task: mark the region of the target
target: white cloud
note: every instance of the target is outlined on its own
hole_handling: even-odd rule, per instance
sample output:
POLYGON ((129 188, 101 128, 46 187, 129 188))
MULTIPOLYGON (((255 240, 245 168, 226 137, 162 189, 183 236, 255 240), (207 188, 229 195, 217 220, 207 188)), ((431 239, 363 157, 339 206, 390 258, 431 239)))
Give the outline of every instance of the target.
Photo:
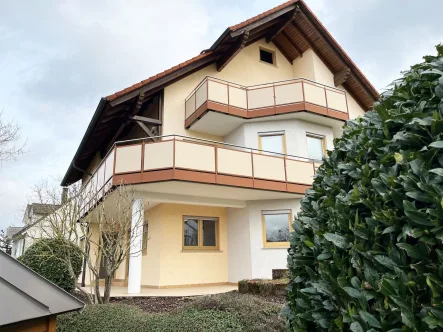
MULTIPOLYGON (((16 161, 0 166, 0 229, 22 219, 18 209, 26 204, 30 186, 43 179, 63 176, 78 146, 100 98, 124 88, 192 57, 211 45, 226 28, 278 5, 285 0, 191 0, 187 1, 175 0, 102 0, 98 1, 80 0, 38 0, 32 1, 16 0, 2 3, 0 14, 0 109, 4 108, 6 118, 15 118, 22 124, 23 136, 28 137, 27 152, 16 161)), ((307 3, 368 77, 380 88, 397 76, 399 71, 418 61, 423 53, 432 53, 434 44, 443 39, 438 16, 443 5, 427 0, 419 3, 409 0, 404 0, 409 4, 401 7, 397 3, 374 0, 359 1, 351 0, 306 0, 307 3), (434 10, 426 13, 416 8, 432 2, 434 10)))

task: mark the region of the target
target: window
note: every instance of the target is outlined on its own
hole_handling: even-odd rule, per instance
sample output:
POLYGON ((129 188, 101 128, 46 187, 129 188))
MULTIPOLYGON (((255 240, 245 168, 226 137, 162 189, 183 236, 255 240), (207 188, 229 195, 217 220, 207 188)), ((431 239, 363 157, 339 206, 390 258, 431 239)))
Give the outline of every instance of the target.
POLYGON ((269 210, 267 211, 262 211, 263 242, 265 247, 289 247, 289 236, 291 229, 291 222, 292 210, 269 210))
POLYGON ((218 249, 218 218, 204 217, 184 217, 183 226, 183 249, 218 249))
POLYGON ((322 159, 326 152, 325 144, 325 140, 324 136, 322 136, 311 134, 307 134, 307 142, 308 158, 316 160, 322 160, 322 159))
POLYGON ((264 153, 268 152, 272 152, 282 154, 286 154, 286 145, 284 132, 270 132, 268 133, 259 133, 259 150, 265 151, 264 153))
POLYGON ((272 51, 267 50, 260 48, 260 61, 265 62, 270 64, 275 65, 275 53, 272 51))

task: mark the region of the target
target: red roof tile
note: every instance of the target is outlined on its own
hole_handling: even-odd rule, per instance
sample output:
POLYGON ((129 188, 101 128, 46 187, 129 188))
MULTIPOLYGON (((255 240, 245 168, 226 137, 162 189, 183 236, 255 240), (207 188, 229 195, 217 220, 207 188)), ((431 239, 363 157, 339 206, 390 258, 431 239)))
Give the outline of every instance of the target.
POLYGON ((191 64, 213 53, 211 52, 206 52, 195 57, 180 64, 166 70, 158 74, 124 89, 108 96, 105 98, 109 101, 112 101, 123 95, 133 91, 141 87, 142 86, 152 82, 181 68, 191 64))
MULTIPOLYGON (((232 31, 234 31, 242 28, 282 9, 298 2, 304 5, 313 16, 317 22, 326 32, 331 40, 338 45, 339 49, 343 52, 344 56, 348 58, 355 67, 359 73, 372 89, 377 93, 376 90, 361 72, 358 68, 341 48, 335 40, 308 7, 305 5, 303 0, 290 0, 280 5, 251 18, 228 28, 232 31)), ((117 92, 106 97, 107 101, 112 101, 124 94, 134 91, 142 86, 152 82, 172 73, 179 69, 187 66, 200 59, 213 53, 210 51, 199 55, 189 60, 183 62, 147 79, 133 85, 123 90, 117 92)))
POLYGON ((255 16, 236 25, 230 27, 229 30, 234 31, 240 29, 264 17, 280 10, 295 3, 299 1, 300 0, 291 0, 286 2, 263 13, 255 16))

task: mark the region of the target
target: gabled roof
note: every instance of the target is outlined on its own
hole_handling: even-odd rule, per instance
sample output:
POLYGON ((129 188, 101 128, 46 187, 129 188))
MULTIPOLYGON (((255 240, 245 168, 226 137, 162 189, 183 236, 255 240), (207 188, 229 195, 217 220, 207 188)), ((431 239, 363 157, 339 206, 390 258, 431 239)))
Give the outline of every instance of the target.
POLYGON ((12 238, 12 237, 23 229, 23 226, 15 227, 17 226, 10 226, 12 227, 8 227, 6 231, 6 238, 12 238))
POLYGON ((2 326, 19 322, 83 309, 84 303, 80 301, 54 284, 45 279, 2 251, 0 252, 0 326, 2 326))
POLYGON ((204 50, 200 55, 115 93, 101 99, 96 111, 68 170, 61 185, 67 185, 80 179, 82 175, 82 170, 86 169, 95 153, 99 150, 103 151, 104 147, 109 145, 125 119, 135 108, 136 102, 144 102, 167 86, 211 64, 216 63, 218 68, 223 68, 222 61, 226 66, 226 58, 230 59, 237 54, 239 45, 247 46, 263 38, 273 42, 290 63, 309 49, 313 49, 331 71, 339 77, 336 84, 343 85, 365 111, 370 109, 379 96, 377 91, 307 6, 303 0, 291 0, 283 4, 226 29, 209 50, 204 50), (138 100, 141 95, 143 100, 138 100))
POLYGON ((52 213, 59 208, 60 208, 61 205, 55 204, 49 204, 35 203, 31 203, 33 204, 28 204, 26 210, 25 214, 26 213, 30 210, 28 209, 32 209, 33 214, 43 215, 47 215, 51 213, 52 213))

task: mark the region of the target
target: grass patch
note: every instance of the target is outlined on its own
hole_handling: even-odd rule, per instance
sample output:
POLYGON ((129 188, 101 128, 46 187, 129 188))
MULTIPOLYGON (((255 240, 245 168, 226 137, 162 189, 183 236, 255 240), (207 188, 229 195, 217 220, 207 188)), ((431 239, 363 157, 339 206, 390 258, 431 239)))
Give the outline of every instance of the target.
POLYGON ((155 332, 186 332, 190 331, 201 332, 260 332, 285 331, 283 319, 279 316, 281 305, 270 303, 253 296, 233 293, 201 297, 190 302, 183 307, 172 312, 159 314, 148 314, 135 306, 122 304, 88 305, 82 313, 72 313, 59 316, 57 320, 57 332, 97 332, 101 331, 120 332, 144 331, 155 332))

